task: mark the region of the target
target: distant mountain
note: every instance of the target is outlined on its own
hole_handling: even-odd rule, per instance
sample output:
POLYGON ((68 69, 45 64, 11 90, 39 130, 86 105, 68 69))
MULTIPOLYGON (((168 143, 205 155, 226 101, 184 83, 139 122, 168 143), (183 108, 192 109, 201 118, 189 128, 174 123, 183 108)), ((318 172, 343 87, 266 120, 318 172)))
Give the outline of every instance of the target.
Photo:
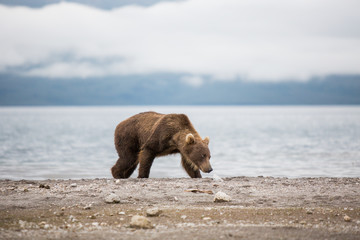
POLYGON ((360 104, 360 75, 350 76, 329 76, 323 79, 314 79, 307 82, 285 82, 273 83, 237 81, 228 82, 218 81, 207 81, 201 86, 193 87, 181 81, 181 75, 165 74, 157 75, 111 77, 106 78, 76 79, 51 79, 23 77, 15 75, 0 75, 0 105, 103 105, 304 105, 356 104, 360 104))

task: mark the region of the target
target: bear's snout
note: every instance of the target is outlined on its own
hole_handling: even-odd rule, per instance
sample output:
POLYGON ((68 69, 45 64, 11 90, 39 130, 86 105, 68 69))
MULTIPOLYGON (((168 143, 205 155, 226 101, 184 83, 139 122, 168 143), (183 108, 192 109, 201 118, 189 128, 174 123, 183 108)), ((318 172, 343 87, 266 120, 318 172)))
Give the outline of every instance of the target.
POLYGON ((210 163, 206 164, 203 164, 200 166, 200 170, 205 173, 209 173, 214 170, 212 168, 210 164, 210 163))
POLYGON ((206 173, 209 173, 214 170, 210 167, 206 173))

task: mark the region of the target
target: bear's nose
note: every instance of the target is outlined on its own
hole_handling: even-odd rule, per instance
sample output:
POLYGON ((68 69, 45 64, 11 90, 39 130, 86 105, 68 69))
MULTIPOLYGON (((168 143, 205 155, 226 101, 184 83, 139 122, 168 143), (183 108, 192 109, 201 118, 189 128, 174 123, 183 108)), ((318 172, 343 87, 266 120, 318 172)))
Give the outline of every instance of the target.
POLYGON ((210 167, 207 173, 209 173, 214 170, 210 167))

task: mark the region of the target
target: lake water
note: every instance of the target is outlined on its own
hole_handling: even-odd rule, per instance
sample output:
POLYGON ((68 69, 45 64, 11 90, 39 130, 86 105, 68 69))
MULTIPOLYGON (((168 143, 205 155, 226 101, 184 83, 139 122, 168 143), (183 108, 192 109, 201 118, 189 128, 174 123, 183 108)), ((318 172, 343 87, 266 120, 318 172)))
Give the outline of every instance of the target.
MULTIPOLYGON (((113 141, 114 129, 119 122, 139 112, 152 110, 164 113, 186 113, 201 136, 210 136, 211 161, 214 171, 209 174, 203 174, 204 177, 211 177, 215 174, 221 177, 236 176, 260 176, 313 177, 323 176, 336 177, 360 177, 360 106, 291 106, 287 107, 259 106, 225 107, 221 106, 195 107, 187 107, 172 106, 162 107, 144 106, 141 107, 0 107, 0 178, 19 179, 53 179, 111 177, 110 169, 117 159, 113 141)), ((188 177, 181 167, 179 154, 155 159, 151 172, 149 177, 188 177)), ((132 177, 138 176, 136 170, 132 177)))

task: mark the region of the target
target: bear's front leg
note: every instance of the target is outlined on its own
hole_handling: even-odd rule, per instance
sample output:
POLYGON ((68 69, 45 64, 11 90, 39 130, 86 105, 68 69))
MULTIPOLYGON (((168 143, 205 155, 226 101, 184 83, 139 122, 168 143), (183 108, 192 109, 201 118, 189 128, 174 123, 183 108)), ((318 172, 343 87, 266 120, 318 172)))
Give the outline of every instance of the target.
POLYGON ((139 169, 139 173, 138 178, 148 178, 150 173, 150 169, 152 165, 154 159, 156 155, 154 152, 149 149, 145 148, 144 149, 140 151, 138 158, 139 163, 140 165, 139 169))

